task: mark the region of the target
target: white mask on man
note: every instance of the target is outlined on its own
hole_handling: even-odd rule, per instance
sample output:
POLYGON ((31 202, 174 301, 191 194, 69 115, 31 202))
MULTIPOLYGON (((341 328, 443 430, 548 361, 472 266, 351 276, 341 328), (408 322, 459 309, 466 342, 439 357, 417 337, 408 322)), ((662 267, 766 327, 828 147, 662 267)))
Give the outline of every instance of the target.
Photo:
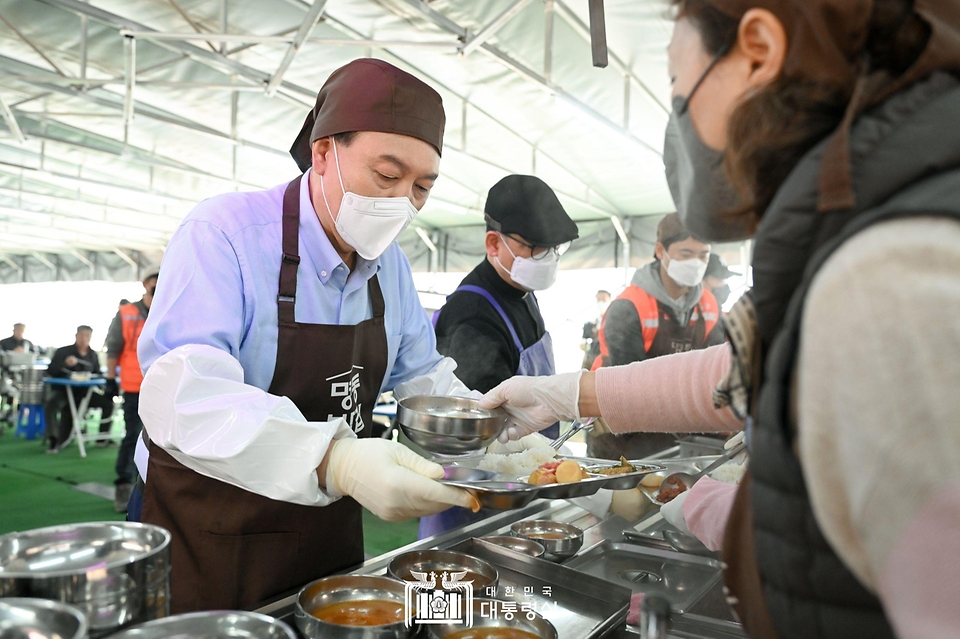
POLYGON ((548 249, 549 254, 540 259, 536 259, 516 256, 509 247, 505 238, 501 235, 504 245, 514 258, 512 268, 508 271, 500 261, 499 256, 495 258, 500 265, 510 276, 514 282, 529 291, 536 291, 548 289, 555 283, 559 264, 559 255, 557 251, 548 249))
POLYGON ((670 258, 666 251, 663 256, 670 259, 666 266, 667 275, 680 286, 689 287, 695 287, 701 283, 705 274, 708 264, 704 261, 698 258, 693 258, 685 260, 678 260, 670 258))
MULTIPOLYGON (((399 236, 419 213, 408 197, 366 197, 345 190, 340 169, 336 143, 334 139, 333 146, 339 181, 343 194, 338 214, 335 219, 335 227, 341 238, 348 244, 364 259, 373 260, 379 257, 399 236)), ((321 191, 328 210, 332 216, 332 211, 327 200, 322 175, 321 178, 321 191)))

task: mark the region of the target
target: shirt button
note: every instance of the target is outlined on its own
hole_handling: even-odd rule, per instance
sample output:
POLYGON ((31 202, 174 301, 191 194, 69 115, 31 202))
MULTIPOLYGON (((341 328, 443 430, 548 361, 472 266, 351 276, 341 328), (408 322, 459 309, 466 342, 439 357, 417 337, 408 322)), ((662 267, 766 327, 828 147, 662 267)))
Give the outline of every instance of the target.
POLYGON ((327 276, 327 272, 325 270, 321 271, 321 277, 325 277, 327 276))

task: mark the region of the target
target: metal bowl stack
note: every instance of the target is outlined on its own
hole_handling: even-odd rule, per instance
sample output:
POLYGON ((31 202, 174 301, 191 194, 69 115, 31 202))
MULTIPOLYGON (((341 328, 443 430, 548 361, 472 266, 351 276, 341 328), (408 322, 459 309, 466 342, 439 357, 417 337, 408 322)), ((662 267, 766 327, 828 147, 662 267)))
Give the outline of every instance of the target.
POLYGON ((384 577, 364 575, 345 575, 324 578, 313 582, 304 587, 298 596, 295 608, 296 625, 301 634, 309 639, 408 639, 416 635, 417 627, 406 623, 406 610, 405 587, 403 583, 384 577), (401 618, 395 622, 378 625, 347 625, 321 619, 317 613, 325 608, 341 604, 354 605, 359 611, 365 602, 388 602, 402 608, 401 618))
POLYGON ((176 615, 138 625, 124 630, 116 634, 110 635, 109 639, 234 639, 238 638, 251 639, 296 639, 296 635, 292 629, 284 623, 271 617, 257 613, 233 611, 208 611, 176 615))
POLYGON ((415 396, 402 399, 398 405, 397 419, 403 433, 414 443, 430 453, 445 455, 463 455, 484 450, 500 433, 507 424, 507 413, 501 408, 490 410, 480 409, 478 399, 444 396, 415 396))
POLYGON ((20 598, 0 599, 0 639, 85 639, 87 635, 87 620, 83 613, 76 608, 62 603, 42 599, 20 598))
POLYGON ((101 522, 50 527, 0 536, 0 597, 37 597, 75 605, 87 616, 91 637, 101 637, 124 626, 169 615, 169 532, 156 526, 125 522, 101 522))
POLYGON ((544 520, 528 520, 514 523, 511 527, 511 532, 520 538, 532 540, 542 545, 545 549, 544 559, 557 562, 563 561, 576 554, 583 545, 584 537, 583 530, 571 524, 544 520))
POLYGON ((43 380, 44 370, 30 367, 25 367, 22 371, 22 375, 19 386, 20 394, 19 400, 21 405, 39 405, 44 403, 44 384, 43 380))

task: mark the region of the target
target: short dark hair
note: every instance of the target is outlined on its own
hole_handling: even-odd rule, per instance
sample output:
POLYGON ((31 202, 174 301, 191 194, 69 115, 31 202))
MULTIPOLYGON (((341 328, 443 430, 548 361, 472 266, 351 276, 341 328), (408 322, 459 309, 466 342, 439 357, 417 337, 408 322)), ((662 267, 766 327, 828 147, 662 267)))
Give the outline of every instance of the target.
POLYGON ((611 296, 611 293, 608 291, 602 289, 597 291, 596 295, 600 295, 603 294, 609 296, 611 296))
POLYGON ((332 136, 334 140, 339 144, 344 146, 348 146, 355 140, 359 133, 358 131, 353 131, 349 132, 339 133, 332 136))
POLYGON ((88 331, 93 332, 93 328, 87 325, 81 325, 77 327, 77 333, 78 333, 84 330, 88 331))
POLYGON ((14 329, 21 327, 25 328, 25 324, 23 323, 17 322, 19 323, 15 323, 13 326, 14 329))
POLYGON ((126 305, 130 303, 128 299, 124 298, 122 298, 119 303, 119 305, 126 305))

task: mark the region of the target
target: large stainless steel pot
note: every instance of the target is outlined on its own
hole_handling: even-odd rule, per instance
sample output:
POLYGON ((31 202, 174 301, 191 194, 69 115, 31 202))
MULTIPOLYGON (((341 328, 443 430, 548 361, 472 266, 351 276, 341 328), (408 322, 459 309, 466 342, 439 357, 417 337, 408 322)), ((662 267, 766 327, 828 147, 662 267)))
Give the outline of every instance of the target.
POLYGON ((170 533, 156 526, 125 522, 102 522, 66 525, 0 535, 0 597, 36 597, 69 603, 81 609, 88 617, 91 637, 100 637, 123 626, 169 615, 169 559, 170 533))
POLYGON ((87 621, 85 615, 75 607, 61 603, 42 599, 25 598, 0 599, 0 639, 85 639, 87 635, 87 621))
POLYGON ((209 611, 177 615, 149 622, 125 629, 116 634, 110 635, 110 639, 296 639, 296 634, 287 624, 265 615, 250 612, 228 611, 209 611))

